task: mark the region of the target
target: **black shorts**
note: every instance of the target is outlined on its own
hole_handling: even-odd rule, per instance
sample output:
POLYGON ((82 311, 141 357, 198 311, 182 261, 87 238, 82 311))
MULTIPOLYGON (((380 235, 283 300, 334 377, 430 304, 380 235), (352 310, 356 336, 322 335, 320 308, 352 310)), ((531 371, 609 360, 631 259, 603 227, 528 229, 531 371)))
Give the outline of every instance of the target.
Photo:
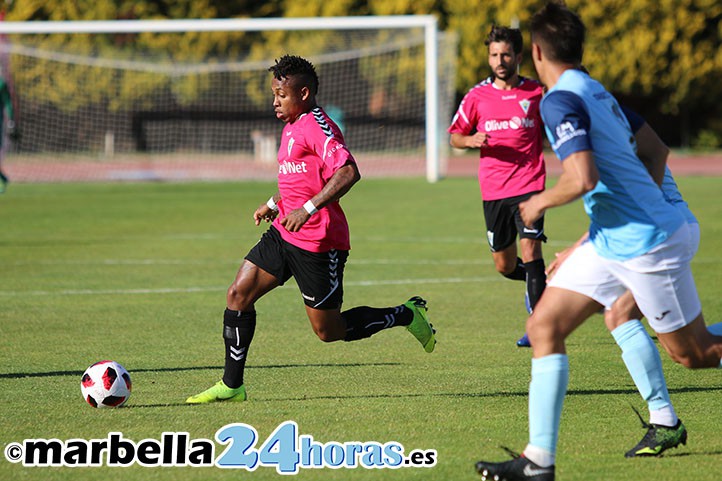
POLYGON ((536 239, 546 242, 547 238, 544 234, 544 220, 543 216, 535 222, 533 226, 524 226, 519 211, 518 204, 539 192, 533 192, 508 198, 483 202, 485 220, 487 228, 487 239, 492 252, 497 252, 505 249, 516 242, 517 234, 520 238, 536 239))
POLYGON ((316 309, 327 310, 340 308, 343 300, 343 273, 348 254, 347 250, 333 250, 321 253, 311 252, 292 245, 283 239, 277 229, 271 226, 262 236, 259 242, 250 250, 245 259, 277 278, 281 286, 293 276, 299 288, 306 305, 316 309))

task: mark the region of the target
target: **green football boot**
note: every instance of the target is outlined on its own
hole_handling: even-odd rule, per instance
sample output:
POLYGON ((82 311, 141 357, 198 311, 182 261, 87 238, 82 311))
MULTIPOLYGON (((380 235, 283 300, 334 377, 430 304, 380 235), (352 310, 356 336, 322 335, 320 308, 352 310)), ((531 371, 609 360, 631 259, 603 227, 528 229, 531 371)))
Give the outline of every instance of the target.
POLYGON ((433 352, 436 343, 435 336, 435 332, 432 326, 429 322, 426 312, 428 310, 426 306, 426 301, 422 298, 418 296, 414 296, 403 305, 413 312, 413 319, 410 325, 406 326, 407 330, 412 333, 417 340, 421 343, 427 353, 433 352))
POLYGON ((666 449, 675 448, 681 444, 686 445, 687 437, 687 431, 680 419, 674 427, 672 427, 648 423, 644 421, 636 408, 635 411, 639 417, 643 427, 647 428, 647 432, 639 443, 625 454, 626 458, 645 456, 660 456, 666 449))
POLYGON ((193 404, 210 403, 220 401, 232 401, 236 402, 248 400, 244 385, 234 389, 227 387, 223 381, 221 380, 210 388, 196 395, 190 397, 186 399, 186 403, 193 404))

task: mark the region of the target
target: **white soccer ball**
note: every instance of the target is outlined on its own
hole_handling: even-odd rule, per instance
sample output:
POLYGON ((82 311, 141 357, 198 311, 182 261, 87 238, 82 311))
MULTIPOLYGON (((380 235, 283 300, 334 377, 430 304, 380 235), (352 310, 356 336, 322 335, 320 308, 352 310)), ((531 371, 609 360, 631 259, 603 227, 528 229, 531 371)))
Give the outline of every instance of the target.
POLYGON ((83 396, 87 403, 96 408, 120 407, 127 401, 130 396, 132 388, 130 376, 127 370, 117 362, 109 360, 104 360, 96 363, 87 368, 84 373, 81 380, 81 391, 83 396))

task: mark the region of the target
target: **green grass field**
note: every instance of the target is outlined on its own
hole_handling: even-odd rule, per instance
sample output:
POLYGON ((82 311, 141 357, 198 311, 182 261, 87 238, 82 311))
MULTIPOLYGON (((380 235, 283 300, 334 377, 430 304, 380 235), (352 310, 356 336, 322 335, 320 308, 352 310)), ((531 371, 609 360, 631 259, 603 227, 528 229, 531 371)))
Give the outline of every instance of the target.
MULTIPOLYGON (((345 274, 345 305, 395 306, 417 293, 429 299, 430 315, 438 331, 437 351, 427 355, 405 329, 397 328, 356 343, 322 343, 312 334, 295 283, 276 290, 257 303, 258 324, 246 371, 249 403, 184 406, 184 399, 219 379, 223 361, 221 326, 226 289, 244 255, 266 228, 253 226, 252 213, 275 190, 272 183, 214 184, 11 185, 0 201, 0 447, 27 439, 105 439, 112 430, 131 440, 160 439, 163 432, 188 432, 191 439, 212 439, 217 430, 230 423, 246 423, 257 429, 261 442, 284 421, 297 421, 300 432, 320 442, 399 442, 407 449, 438 450, 435 468, 368 469, 301 469, 298 480, 474 480, 473 464, 478 458, 505 460, 500 444, 521 451, 527 440, 527 396, 531 352, 514 347, 524 325, 523 285, 496 275, 487 248, 477 182, 473 179, 450 179, 431 186, 420 179, 361 181, 343 201, 351 225, 353 250, 345 274), (82 401, 79 386, 81 372, 92 362, 110 357, 132 372, 133 396, 123 409, 95 410, 82 401)), ((647 413, 600 315, 590 319, 568 341, 572 376, 563 414, 557 480, 673 480, 720 481, 722 457, 722 371, 688 371, 662 355, 672 400, 689 431, 689 444, 658 459, 624 459, 623 454, 645 434, 629 404, 647 413)), ((680 178, 678 184, 702 222, 702 245, 693 266, 708 323, 722 321, 722 178, 680 178)), ((177 480, 278 479, 275 469, 265 466, 253 472, 191 467, 24 467, 1 458, 0 480, 177 480)), ((547 213, 545 258, 575 241, 587 225, 580 202, 547 213)))

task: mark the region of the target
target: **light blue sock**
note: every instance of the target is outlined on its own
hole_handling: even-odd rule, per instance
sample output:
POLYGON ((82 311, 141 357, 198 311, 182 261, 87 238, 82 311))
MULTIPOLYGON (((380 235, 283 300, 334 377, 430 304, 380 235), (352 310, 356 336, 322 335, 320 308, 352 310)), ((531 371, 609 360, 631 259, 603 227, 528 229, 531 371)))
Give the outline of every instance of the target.
POLYGON ((648 405, 650 412, 672 406, 663 372, 661 358, 658 350, 642 324, 639 320, 631 320, 613 329, 612 334, 615 340, 622 350, 622 358, 639 392, 648 405))
POLYGON ((566 354, 552 354, 536 359, 532 359, 531 379, 529 391, 529 421, 530 445, 540 448, 554 455, 556 451, 561 413, 567 389, 569 376, 569 369, 568 358, 566 354))

